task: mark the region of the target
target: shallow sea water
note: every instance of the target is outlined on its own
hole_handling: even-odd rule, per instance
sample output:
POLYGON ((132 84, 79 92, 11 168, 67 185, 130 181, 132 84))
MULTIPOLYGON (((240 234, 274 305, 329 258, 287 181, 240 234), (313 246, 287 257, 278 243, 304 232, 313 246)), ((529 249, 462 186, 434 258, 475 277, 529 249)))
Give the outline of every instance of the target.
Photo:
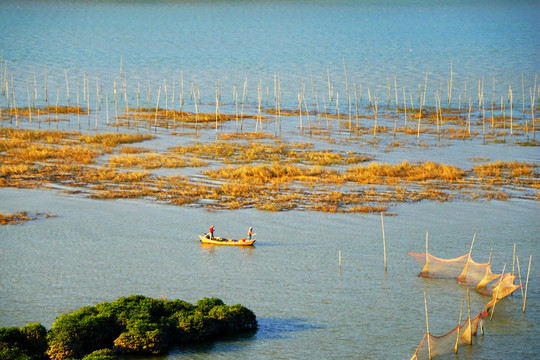
MULTIPOLYGON (((0 189, 0 212, 47 212, 57 216, 0 228, 0 326, 20 326, 37 321, 49 328, 58 314, 130 294, 183 299, 192 303, 205 296, 217 296, 228 304, 241 303, 256 312, 260 329, 253 335, 179 348, 157 359, 343 359, 409 359, 425 333, 424 290, 427 294, 431 332, 440 336, 455 327, 466 289, 449 280, 418 279, 419 267, 406 251, 424 252, 427 230, 431 254, 448 259, 466 254, 475 233, 474 261, 486 262, 493 248, 492 268, 496 272, 511 268, 514 243, 524 279, 530 253, 533 257, 525 315, 520 291, 497 305, 494 320, 485 322, 485 336, 476 338, 474 346, 461 348, 458 359, 533 359, 540 352, 538 263, 540 223, 538 201, 524 200, 402 204, 390 210, 398 215, 384 217, 388 270, 384 271, 380 215, 303 212, 263 212, 253 209, 211 212, 191 207, 175 207, 144 201, 97 201, 52 190, 0 189), (197 235, 205 230, 214 223, 218 235, 239 237, 252 225, 259 239, 254 248, 201 247, 197 235), (338 266, 338 252, 342 253, 342 267, 338 266)), ((280 75, 284 107, 295 108, 303 80, 308 102, 312 100, 311 78, 319 98, 328 97, 327 76, 339 97, 340 111, 346 113, 344 59, 349 83, 362 84, 364 107, 368 104, 367 88, 386 104, 388 82, 393 92, 395 76, 401 103, 403 87, 415 102, 429 70, 427 104, 433 104, 437 89, 445 96, 451 65, 453 70, 453 106, 467 89, 474 102, 482 76, 490 100, 494 78, 496 100, 502 95, 507 106, 508 86, 514 88, 516 119, 522 117, 522 73, 526 103, 539 69, 538 2, 479 2, 315 1, 311 2, 175 1, 21 1, 0 3, 0 53, 18 106, 25 106, 36 74, 36 104, 45 105, 44 75, 46 66, 50 102, 67 102, 66 72, 70 83, 70 104, 83 97, 83 81, 89 78, 90 106, 94 110, 96 78, 109 99, 109 115, 113 114, 113 82, 125 79, 129 103, 135 104, 138 84, 145 103, 147 86, 151 93, 150 106, 156 106, 157 91, 175 82, 177 110, 181 79, 185 81, 186 109, 193 112, 194 102, 187 95, 192 84, 200 88, 203 110, 214 111, 216 85, 222 85, 222 112, 234 113, 233 86, 241 92, 246 76, 249 90, 245 112, 256 113, 258 80, 267 88, 272 106, 275 73, 280 75)), ((540 163, 537 147, 484 143, 478 139, 460 142, 423 139, 430 146, 420 146, 409 138, 403 148, 386 151, 387 138, 378 146, 340 134, 334 143, 299 132, 297 116, 284 121, 281 135, 285 141, 313 142, 315 147, 366 153, 380 162, 433 160, 471 168, 474 157, 540 163)), ((149 146, 159 151, 175 145, 215 139, 212 129, 196 135, 174 136, 159 129, 149 146)), ((81 131, 94 132, 94 121, 105 132, 107 115, 103 101, 99 109, 82 119, 81 131)), ((3 122, 2 126, 55 128, 56 124, 19 122, 3 122)), ((478 312, 489 299, 471 292, 472 312, 478 312)), ((77 130, 77 118, 59 123, 59 129, 77 130)), ((275 132, 271 119, 263 124, 265 132, 275 132)), ((230 122, 219 131, 234 132, 235 124, 230 122)), ((170 172, 191 175, 192 169, 175 169, 170 172)), ((10 106, 3 94, 0 105, 4 109, 10 106)), ((254 123, 246 123, 246 130, 254 131, 254 123)), ((455 359, 453 353, 440 359, 455 359)))

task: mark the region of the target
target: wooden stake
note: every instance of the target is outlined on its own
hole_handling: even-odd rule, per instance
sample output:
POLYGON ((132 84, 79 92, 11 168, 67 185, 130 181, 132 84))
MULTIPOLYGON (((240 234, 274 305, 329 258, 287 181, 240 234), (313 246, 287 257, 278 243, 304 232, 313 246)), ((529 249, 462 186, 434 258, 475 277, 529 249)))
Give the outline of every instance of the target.
POLYGON ((65 69, 66 88, 67 100, 67 105, 69 106, 70 93, 69 90, 69 85, 67 73, 67 70, 65 69))
MULTIPOLYGON (((523 285, 522 282, 520 270, 520 268, 518 256, 516 256, 516 261, 518 269, 518 273, 519 277, 520 285, 523 285)), ((522 297, 523 299, 524 295, 523 286, 520 287, 521 291, 522 297)))
POLYGON ((427 301, 426 294, 424 291, 425 310, 426 319, 427 335, 426 333, 428 340, 428 358, 431 360, 432 356, 431 355, 431 345, 430 336, 429 325, 428 314, 427 301))
POLYGON ((385 273, 387 270, 387 264, 386 253, 385 236, 384 223, 383 214, 381 211, 381 222, 382 226, 383 244, 383 249, 384 261, 384 265, 385 273))
POLYGON ((509 87, 510 109, 511 109, 510 113, 510 135, 513 135, 513 95, 511 85, 509 87))
POLYGON ((78 126, 79 131, 80 129, 80 114, 79 97, 79 77, 77 80, 77 110, 78 126))
POLYGON ((424 268, 426 276, 426 278, 429 272, 428 267, 428 231, 426 231, 426 244, 425 259, 425 263, 424 268))
POLYGON ((45 63, 45 69, 44 82, 45 98, 45 99, 48 104, 48 99, 47 82, 47 66, 45 63))
POLYGON ((108 93, 106 93, 106 123, 108 127, 109 124, 109 119, 108 102, 108 93))
POLYGON ((118 115, 117 98, 117 92, 116 85, 116 81, 115 79, 113 83, 114 85, 114 93, 115 109, 115 113, 116 125, 118 128, 118 115))
POLYGON ((467 292, 468 308, 468 319, 469 337, 469 345, 472 345, 472 337, 471 318, 471 312, 470 301, 470 297, 469 288, 467 288, 467 292))
POLYGON ((341 273, 341 251, 340 249, 338 253, 339 259, 339 269, 341 273))
POLYGON ((492 319, 494 312, 495 306, 498 301, 498 297, 500 288, 504 275, 506 264, 505 262, 503 269, 502 274, 500 278, 495 297, 495 301, 491 310, 490 320, 492 319))
POLYGON ((513 251, 513 262, 512 275, 513 277, 515 272, 515 268, 516 252, 516 245, 514 242, 513 251))
POLYGON ((31 107, 30 98, 29 88, 28 79, 27 82, 27 89, 28 105, 29 123, 33 122, 32 121, 32 111, 31 107))
POLYGON ((156 107, 155 116, 155 132, 157 132, 157 117, 159 106, 160 93, 161 87, 159 87, 158 92, 156 107))
POLYGON ((523 312, 525 312, 526 301, 527 297, 528 284, 530 271, 532 259, 532 255, 530 255, 530 257, 528 269, 526 282, 524 298, 523 303, 523 312))
POLYGON ((464 301, 462 298, 461 306, 458 323, 457 331, 457 335, 456 342, 454 348, 454 353, 457 354, 459 341, 460 335, 461 322, 463 306, 464 301))

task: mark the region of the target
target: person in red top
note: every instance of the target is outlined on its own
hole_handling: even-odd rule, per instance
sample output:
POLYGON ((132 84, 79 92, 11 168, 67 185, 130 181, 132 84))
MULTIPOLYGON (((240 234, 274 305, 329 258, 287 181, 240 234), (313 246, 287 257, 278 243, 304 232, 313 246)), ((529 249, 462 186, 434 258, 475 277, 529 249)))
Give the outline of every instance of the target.
POLYGON ((248 240, 251 240, 252 238, 253 233, 252 232, 252 227, 250 227, 248 233, 248 240))
POLYGON ((214 227, 215 226, 211 225, 209 231, 211 240, 212 239, 214 239, 214 227))

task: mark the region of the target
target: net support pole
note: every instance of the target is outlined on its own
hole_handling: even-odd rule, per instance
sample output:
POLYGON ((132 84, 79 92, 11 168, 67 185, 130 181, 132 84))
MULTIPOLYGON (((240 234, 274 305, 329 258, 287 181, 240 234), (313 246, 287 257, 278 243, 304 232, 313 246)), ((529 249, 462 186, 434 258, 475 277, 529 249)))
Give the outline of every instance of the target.
POLYGON ((526 284, 525 288, 524 301, 523 308, 523 312, 525 312, 526 301, 527 295, 528 283, 530 271, 532 259, 532 255, 530 255, 529 265, 528 268, 526 284))
POLYGON ((381 211, 381 222, 382 226, 383 244, 383 248, 384 262, 384 266, 385 272, 387 271, 387 267, 386 250, 385 237, 384 222, 383 218, 383 214, 381 211))
POLYGON ((427 336, 428 344, 428 359, 431 360, 432 356, 431 355, 431 344, 430 337, 429 324, 428 315, 427 302, 426 293, 424 292, 425 311, 426 317, 427 336))
POLYGON ((469 288, 467 288, 467 292, 468 310, 468 318, 469 336, 469 345, 472 345, 472 337, 471 318, 471 312, 470 301, 470 297, 469 288))
POLYGON ((457 354, 459 341, 460 335, 461 322, 463 306, 464 300, 462 299, 460 311, 457 330, 457 335, 456 342, 454 348, 454 353, 457 354))
POLYGON ((499 283, 495 297, 495 301, 491 310, 490 320, 492 319, 494 312, 495 306, 498 301, 498 297, 500 289, 504 275, 506 264, 506 262, 504 265, 502 274, 500 278, 499 283))

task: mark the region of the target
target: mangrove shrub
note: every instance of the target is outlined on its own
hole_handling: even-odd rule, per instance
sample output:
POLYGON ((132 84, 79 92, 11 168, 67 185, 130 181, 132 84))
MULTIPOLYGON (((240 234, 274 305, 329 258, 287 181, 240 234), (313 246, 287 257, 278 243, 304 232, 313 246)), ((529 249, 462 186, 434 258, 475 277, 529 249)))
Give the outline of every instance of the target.
POLYGON ((39 324, 29 324, 22 328, 0 328, 0 359, 13 360, 17 359, 28 360, 50 359, 55 360, 72 359, 95 360, 111 360, 118 354, 134 354, 139 355, 164 353, 171 347, 191 342, 212 340, 224 336, 257 329, 256 316, 248 309, 240 305, 227 306, 218 298, 203 298, 194 305, 181 300, 154 299, 139 295, 133 295, 128 297, 122 297, 112 302, 105 302, 92 306, 87 306, 68 314, 64 314, 58 317, 49 331, 39 324))

